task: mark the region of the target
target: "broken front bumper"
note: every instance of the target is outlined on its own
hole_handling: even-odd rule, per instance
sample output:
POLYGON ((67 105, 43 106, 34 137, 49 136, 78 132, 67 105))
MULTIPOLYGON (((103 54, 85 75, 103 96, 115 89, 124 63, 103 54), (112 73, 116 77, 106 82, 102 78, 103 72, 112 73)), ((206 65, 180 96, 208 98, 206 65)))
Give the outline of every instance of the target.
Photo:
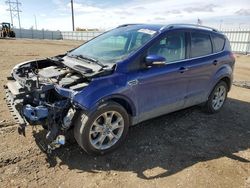
MULTIPOLYGON (((26 125, 33 125, 31 126, 40 125, 45 126, 47 130, 46 139, 49 142, 47 150, 49 152, 52 150, 65 144, 65 138, 64 134, 66 130, 68 130, 72 123, 73 118, 76 111, 73 106, 71 106, 70 100, 66 98, 58 100, 53 103, 48 103, 45 101, 38 101, 36 98, 37 104, 32 102, 35 101, 34 96, 40 94, 33 91, 33 93, 25 91, 25 90, 16 80, 10 80, 4 87, 4 89, 6 96, 5 98, 10 111, 13 116, 16 123, 19 124, 18 133, 25 136, 25 129, 26 125)), ((63 96, 69 97, 73 94, 69 91, 64 89, 57 88, 57 91, 63 96)))
POLYGON ((4 89, 6 97, 5 98, 7 105, 16 123, 22 126, 25 126, 27 123, 25 119, 22 114, 20 114, 22 106, 22 99, 18 99, 17 97, 19 93, 17 93, 18 87, 16 82, 8 82, 7 85, 4 85, 4 89))

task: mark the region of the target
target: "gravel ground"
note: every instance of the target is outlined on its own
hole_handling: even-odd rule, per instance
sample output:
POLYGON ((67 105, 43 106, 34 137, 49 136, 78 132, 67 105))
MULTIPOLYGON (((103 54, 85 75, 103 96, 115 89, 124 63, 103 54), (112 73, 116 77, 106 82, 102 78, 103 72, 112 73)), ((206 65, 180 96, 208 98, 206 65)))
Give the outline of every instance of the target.
MULTIPOLYGON (((241 86, 237 82, 242 83, 250 81, 250 56, 237 55, 237 63, 235 69, 235 82, 237 86, 233 86, 226 104, 219 114, 209 115, 203 113, 199 107, 193 107, 144 122, 137 126, 131 128, 126 143, 113 153, 100 157, 87 156, 79 147, 71 135, 65 147, 59 149, 50 155, 43 152, 44 145, 43 140, 45 133, 40 127, 27 129, 26 137, 18 136, 15 123, 14 123, 3 99, 5 94, 0 92, 0 187, 186 187, 250 187, 250 90, 241 86)), ((59 54, 80 44, 79 42, 65 41, 25 40, 0 40, 0 84, 2 88, 12 67, 22 61, 59 54)))

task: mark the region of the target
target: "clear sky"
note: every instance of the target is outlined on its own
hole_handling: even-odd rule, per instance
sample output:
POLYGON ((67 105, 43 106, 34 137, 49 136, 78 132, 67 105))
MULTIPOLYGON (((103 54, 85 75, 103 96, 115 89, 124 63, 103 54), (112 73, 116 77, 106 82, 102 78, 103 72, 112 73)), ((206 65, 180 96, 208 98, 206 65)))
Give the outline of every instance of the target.
MULTIPOLYGON (((250 28, 250 0, 180 0, 182 1, 174 0, 97 0, 74 0, 75 14, 75 26, 83 28, 91 28, 108 29, 124 23, 159 23, 163 24, 174 23, 196 23, 198 18, 201 19, 203 24, 213 26, 218 28, 221 24, 223 28, 235 27, 250 28)), ((21 10, 21 24, 23 28, 30 28, 35 25, 34 17, 36 16, 38 29, 61 30, 72 30, 71 19, 71 15, 70 0, 18 0, 22 3, 21 10)), ((10 22, 10 16, 8 11, 5 10, 9 7, 5 4, 5 0, 0 0, 0 22, 6 21, 10 22)), ((15 19, 14 26, 19 27, 17 22, 15 19)))

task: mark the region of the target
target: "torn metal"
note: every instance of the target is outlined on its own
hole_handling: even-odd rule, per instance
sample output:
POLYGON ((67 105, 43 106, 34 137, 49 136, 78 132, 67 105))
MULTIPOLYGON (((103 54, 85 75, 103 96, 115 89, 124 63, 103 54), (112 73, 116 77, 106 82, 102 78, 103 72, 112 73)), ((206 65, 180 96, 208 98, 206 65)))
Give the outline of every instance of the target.
POLYGON ((25 135, 25 125, 41 125, 48 130, 46 137, 49 144, 48 150, 52 150, 65 143, 63 136, 67 130, 71 128, 75 115, 80 108, 74 102, 74 95, 85 88, 90 83, 93 78, 108 74, 112 71, 112 68, 100 66, 100 65, 91 63, 87 60, 81 61, 73 57, 64 55, 54 57, 45 59, 31 61, 22 63, 14 67, 11 73, 11 77, 8 77, 8 82, 4 87, 6 95, 6 100, 9 108, 15 120, 20 126, 18 130, 20 134, 25 135))

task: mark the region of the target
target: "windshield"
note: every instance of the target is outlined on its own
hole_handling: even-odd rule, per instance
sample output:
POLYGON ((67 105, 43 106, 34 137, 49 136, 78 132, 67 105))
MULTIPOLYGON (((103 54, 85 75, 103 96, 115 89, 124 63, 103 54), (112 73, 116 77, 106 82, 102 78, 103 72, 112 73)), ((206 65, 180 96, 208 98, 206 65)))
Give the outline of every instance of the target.
POLYGON ((126 58, 133 52, 138 49, 155 35, 156 31, 152 30, 132 27, 120 27, 122 28, 117 28, 101 35, 88 42, 77 48, 69 53, 69 55, 74 56, 81 56, 91 58, 96 60, 104 64, 113 64, 126 58))

